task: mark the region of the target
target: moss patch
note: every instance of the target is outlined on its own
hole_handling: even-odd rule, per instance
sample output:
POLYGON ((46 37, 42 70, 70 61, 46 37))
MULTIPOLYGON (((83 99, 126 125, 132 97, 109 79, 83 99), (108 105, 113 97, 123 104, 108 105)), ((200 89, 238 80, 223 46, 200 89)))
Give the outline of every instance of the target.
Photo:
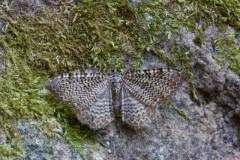
POLYGON ((216 61, 220 63, 224 63, 227 61, 229 64, 229 68, 234 72, 240 76, 240 48, 237 44, 237 39, 236 34, 232 32, 233 33, 227 33, 218 38, 214 41, 214 46, 216 50, 220 55, 214 57, 216 61))
MULTIPOLYGON (((132 4, 127 1, 111 1, 95 2, 90 0, 75 4, 63 1, 53 8, 37 8, 31 15, 24 12, 16 15, 14 9, 14 5, 5 1, 0 3, 0 20, 4 26, 1 31, 0 40, 0 56, 6 66, 6 70, 0 77, 0 124, 2 133, 6 134, 8 138, 7 142, 8 146, 0 146, 0 157, 5 157, 24 156, 24 151, 19 142, 21 141, 16 134, 15 125, 18 120, 24 118, 42 123, 42 128, 50 137, 59 134, 64 135, 70 144, 80 152, 79 145, 85 143, 89 143, 94 142, 93 138, 94 136, 93 132, 83 126, 75 119, 75 114, 72 110, 56 101, 44 88, 45 81, 52 75, 81 67, 87 68, 91 67, 95 67, 107 73, 113 67, 119 70, 123 70, 128 59, 130 68, 139 68, 142 62, 144 51, 153 51, 162 61, 166 62, 171 66, 177 66, 185 72, 190 78, 190 84, 192 75, 191 70, 192 65, 186 48, 176 46, 171 49, 173 59, 168 58, 159 47, 159 39, 163 42, 168 41, 173 35, 178 33, 179 29, 184 26, 192 29, 193 33, 198 33, 198 38, 196 42, 201 46, 201 30, 206 26, 211 23, 216 23, 223 27, 229 24, 240 29, 239 10, 237 6, 237 1, 227 2, 222 2, 214 1, 206 3, 202 1, 189 2, 187 1, 151 1, 151 3, 144 3, 132 4), (196 27, 195 23, 205 19, 203 28, 196 27), (62 127, 54 126, 55 119, 62 127)), ((231 68, 236 71, 236 65, 240 61, 234 61, 236 48, 233 47, 232 52, 224 55, 231 61, 231 68)), ((219 40, 215 45, 220 45, 225 42, 219 40)), ((194 84, 192 84, 193 92, 194 93, 194 84)))

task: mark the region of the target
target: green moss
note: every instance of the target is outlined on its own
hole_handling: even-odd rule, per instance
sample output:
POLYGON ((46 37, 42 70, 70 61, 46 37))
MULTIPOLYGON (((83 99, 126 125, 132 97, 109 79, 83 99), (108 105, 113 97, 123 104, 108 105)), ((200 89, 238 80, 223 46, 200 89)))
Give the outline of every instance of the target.
POLYGON ((187 115, 183 109, 181 109, 174 107, 174 110, 178 112, 177 113, 187 120, 190 120, 189 116, 187 115))
POLYGON ((1 139, 0 150, 0 157, 3 159, 14 159, 14 157, 24 157, 25 150, 21 143, 23 136, 19 134, 16 130, 15 124, 13 120, 12 122, 12 119, 6 119, 6 117, 5 116, 1 114, 0 117, 1 122, 0 125, 1 129, 0 130, 1 139))
POLYGON ((225 30, 228 25, 234 26, 234 28, 239 29, 240 27, 240 7, 238 6, 239 2, 238 0, 224 1, 215 0, 209 1, 205 1, 198 0, 194 1, 181 1, 180 5, 183 13, 182 15, 185 16, 185 19, 180 20, 184 22, 184 24, 188 26, 194 30, 196 30, 196 24, 197 22, 203 29, 203 30, 209 26, 210 25, 214 24, 221 28, 225 30))
POLYGON ((194 101, 198 102, 198 98, 196 94, 196 90, 193 77, 192 70, 193 64, 189 56, 189 52, 188 49, 176 43, 171 47, 170 53, 172 54, 173 58, 172 57, 173 64, 178 64, 179 68, 183 71, 184 76, 184 80, 188 82, 188 83, 191 88, 191 95, 194 101))
POLYGON ((214 41, 214 46, 216 50, 220 55, 214 57, 217 62, 220 63, 225 63, 227 59, 227 61, 229 64, 229 68, 234 72, 239 75, 240 75, 240 48, 237 44, 237 39, 235 34, 233 33, 227 33, 222 36, 218 38, 214 41))
MULTIPOLYGON (((75 113, 67 107, 59 103, 44 87, 45 81, 52 75, 81 67, 95 67, 107 73, 113 67, 119 70, 123 70, 128 59, 131 68, 139 68, 143 58, 142 54, 146 51, 153 51, 162 61, 167 62, 168 65, 180 68, 185 72, 188 81, 192 87, 193 97, 197 99, 191 71, 192 65, 187 48, 178 47, 181 45, 174 43, 170 50, 172 58, 167 57, 163 51, 159 48, 159 39, 163 42, 167 41, 183 27, 187 27, 197 34, 196 44, 202 45, 202 30, 209 24, 217 22, 223 29, 228 23, 239 29, 239 7, 235 6, 236 1, 226 2, 211 1, 213 2, 195 1, 190 3, 190 1, 151 1, 151 3, 146 3, 130 4, 127 0, 119 1, 95 1, 88 0, 78 4, 74 4, 63 1, 57 6, 53 8, 40 8, 30 15, 23 12, 22 14, 14 14, 13 5, 5 2, 1 2, 0 19, 4 24, 0 38, 0 58, 3 59, 6 66, 6 70, 0 77, 0 115, 2 120, 0 124, 2 132, 9 135, 8 136, 12 141, 9 146, 0 146, 1 157, 16 156, 24 156, 24 150, 14 146, 19 146, 21 140, 13 136, 17 131, 13 130, 15 123, 20 119, 24 118, 29 120, 38 121, 45 133, 51 137, 58 135, 64 135, 71 145, 80 152, 80 144, 94 142, 94 133, 85 127, 81 126, 75 117, 75 113), (205 20, 202 28, 196 27, 196 23, 203 19, 205 20), (9 125, 7 129, 3 129, 5 124, 9 125)), ((232 45, 231 51, 226 51, 216 47, 218 51, 223 53, 231 63, 231 68, 239 73, 237 48, 232 45)), ((224 44, 221 40, 216 40, 216 46, 220 46, 224 44)), ((232 40, 227 40, 227 43, 231 45, 232 40)))
MULTIPOLYGON (((107 2, 105 3, 87 1, 78 5, 63 3, 59 8, 55 8, 54 12, 47 8, 38 9, 33 15, 24 14, 13 16, 12 6, 6 6, 2 4, 0 20, 4 22, 3 34, 0 38, 0 45, 3 49, 1 56, 4 60, 6 66, 6 70, 0 78, 0 97, 1 115, 6 119, 11 120, 13 125, 19 119, 23 118, 40 122, 43 131, 49 136, 63 135, 74 148, 80 152, 80 144, 94 142, 94 135, 92 131, 80 125, 75 117, 75 113, 65 106, 59 103, 44 89, 44 85, 49 76, 57 73, 75 69, 79 67, 95 67, 107 72, 112 66, 120 70, 125 68, 125 54, 131 61, 131 67, 137 68, 141 65, 143 51, 147 48, 151 48, 156 40, 154 37, 158 28, 155 21, 150 22, 146 21, 145 17, 147 10, 147 6, 143 5, 135 8, 128 3, 107 2), (152 34, 147 35, 150 31, 152 34)), ((19 155, 19 151, 13 145, 8 151, 3 147, 0 148, 6 153, 3 157, 15 152, 19 155)), ((14 135, 10 137, 14 140, 14 135)))
POLYGON ((177 108, 175 105, 170 102, 164 104, 163 103, 162 108, 169 109, 171 109, 175 111, 186 120, 190 120, 189 115, 188 117, 187 113, 185 113, 184 109, 177 108))

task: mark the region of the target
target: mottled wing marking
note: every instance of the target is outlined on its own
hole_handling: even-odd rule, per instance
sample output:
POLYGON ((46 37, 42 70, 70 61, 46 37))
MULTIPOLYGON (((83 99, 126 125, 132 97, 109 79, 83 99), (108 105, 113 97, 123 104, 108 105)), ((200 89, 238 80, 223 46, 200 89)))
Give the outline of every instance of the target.
POLYGON ((152 114, 152 108, 148 108, 144 106, 146 105, 140 101, 134 96, 132 94, 127 88, 123 83, 123 85, 121 95, 121 107, 122 121, 134 127, 139 127, 146 126, 151 122, 152 114))
POLYGON ((65 103, 69 104, 76 109, 78 114, 77 116, 81 123, 88 125, 91 129, 97 129, 102 128, 109 124, 113 120, 112 111, 112 102, 110 86, 110 81, 108 77, 100 73, 93 73, 89 72, 83 73, 76 71, 77 72, 72 72, 68 74, 64 74, 55 77, 51 79, 47 82, 46 87, 49 90, 61 101, 65 103))
POLYGON ((160 68, 158 69, 142 70, 134 72, 129 72, 123 76, 123 82, 131 93, 134 96, 138 99, 145 104, 149 106, 155 106, 160 102, 164 102, 170 98, 175 92, 182 82, 182 78, 181 73, 179 70, 175 70, 170 68, 160 68))
POLYGON ((169 68, 160 68, 158 69, 142 70, 134 72, 130 72, 126 73, 123 77, 123 82, 124 88, 122 96, 122 114, 123 118, 122 120, 131 125, 139 126, 146 125, 151 117, 155 116, 156 109, 159 104, 164 102, 169 99, 175 92, 182 82, 182 78, 180 70, 176 70, 169 68), (146 123, 142 122, 144 118, 147 122, 146 123), (135 123, 138 121, 140 123, 135 123))
MULTIPOLYGON (((62 102, 69 104, 77 110, 77 116, 80 122, 87 125, 93 129, 98 129, 106 126, 114 119, 113 110, 112 90, 111 86, 119 86, 118 90, 122 92, 115 91, 117 93, 121 93, 120 102, 121 100, 121 110, 122 120, 131 126, 138 127, 147 126, 151 121, 155 115, 157 106, 161 103, 163 103, 173 95, 182 82, 182 73, 178 70, 167 68, 158 68, 160 69, 141 70, 133 72, 129 72, 123 75, 113 76, 106 76, 98 72, 84 72, 82 73, 78 71, 73 72, 54 77, 47 82, 46 87, 48 89, 62 102), (120 84, 118 85, 110 85, 112 84, 120 84)), ((114 106, 117 112, 118 106, 114 106)), ((113 104, 119 104, 118 102, 113 104)))

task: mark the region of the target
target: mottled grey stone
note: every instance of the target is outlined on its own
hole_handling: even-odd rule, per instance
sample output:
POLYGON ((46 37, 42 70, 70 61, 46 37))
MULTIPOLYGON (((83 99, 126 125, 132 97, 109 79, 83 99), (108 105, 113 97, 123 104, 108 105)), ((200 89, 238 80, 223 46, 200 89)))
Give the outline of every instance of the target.
MULTIPOLYGON (((189 48, 191 58, 194 65, 193 67, 194 81, 199 101, 195 101, 190 95, 190 89, 187 83, 184 84, 172 101, 176 106, 185 112, 189 119, 189 121, 173 110, 160 107, 158 119, 153 124, 150 128, 143 130, 135 130, 126 127, 117 121, 115 130, 111 128, 111 134, 107 132, 102 138, 109 146, 110 152, 104 151, 109 159, 127 160, 138 159, 163 159, 167 160, 178 159, 198 159, 202 160, 209 159, 240 159, 238 130, 239 126, 239 117, 235 115, 240 114, 239 103, 240 98, 239 85, 240 78, 230 70, 226 64, 218 64, 212 56, 218 54, 212 46, 212 41, 220 35, 222 35, 215 26, 211 26, 204 32, 205 41, 200 47, 194 44, 195 35, 184 28, 180 30, 180 38, 175 38, 179 40, 180 45, 189 48)), ((151 66, 165 66, 166 64, 160 62, 156 56, 146 53, 143 68, 151 66)))
POLYGON ((34 122, 31 123, 26 120, 20 120, 17 125, 17 127, 19 131, 24 137, 23 146, 24 146, 26 150, 25 159, 33 160, 44 160, 42 159, 49 160, 55 159, 64 160, 68 159, 75 160, 82 160, 81 156, 73 150, 71 146, 65 141, 63 137, 59 137, 61 136, 51 138, 46 135, 43 131, 41 131, 38 123, 34 122))
MULTIPOLYGON (((0 73, 3 73, 5 71, 5 64, 4 64, 3 59, 0 58, 0 73)), ((0 51, 1 52, 1 51, 0 51)), ((1 53, 0 54, 1 54, 1 53)))
POLYGON ((5 144, 6 144, 7 140, 7 138, 5 134, 1 133, 0 134, 0 145, 5 144))

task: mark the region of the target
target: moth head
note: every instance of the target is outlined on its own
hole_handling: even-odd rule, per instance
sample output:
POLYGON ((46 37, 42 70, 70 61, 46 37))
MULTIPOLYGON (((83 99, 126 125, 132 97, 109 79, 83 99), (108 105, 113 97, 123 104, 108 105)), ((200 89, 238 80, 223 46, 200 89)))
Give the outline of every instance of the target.
POLYGON ((113 83, 121 83, 122 81, 122 75, 119 73, 115 71, 114 70, 111 76, 111 79, 113 83))

